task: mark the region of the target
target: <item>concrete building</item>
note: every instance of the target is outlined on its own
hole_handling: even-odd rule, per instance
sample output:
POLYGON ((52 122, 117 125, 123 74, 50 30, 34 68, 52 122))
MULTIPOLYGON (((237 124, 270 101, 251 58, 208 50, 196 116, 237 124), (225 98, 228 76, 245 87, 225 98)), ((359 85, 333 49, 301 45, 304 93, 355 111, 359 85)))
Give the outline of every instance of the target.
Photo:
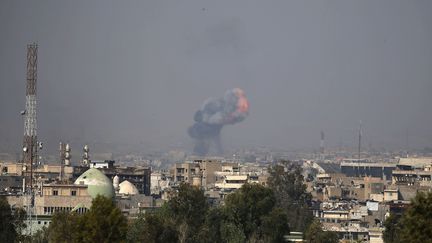
POLYGON ((349 219, 349 211, 347 210, 324 210, 322 213, 321 220, 324 222, 330 222, 339 223, 342 221, 350 220, 349 219))
POLYGON ((212 187, 217 180, 217 176, 215 172, 220 171, 222 171, 222 160, 204 159, 202 160, 194 160, 194 163, 198 163, 200 167, 201 176, 202 180, 202 185, 205 189, 206 188, 212 187))
POLYGON ((339 238, 342 242, 347 241, 363 241, 367 242, 371 241, 376 242, 382 242, 382 225, 389 210, 388 206, 382 203, 374 202, 360 203, 356 201, 344 201, 334 200, 332 201, 326 201, 320 204, 320 211, 316 215, 321 222, 325 231, 331 231, 337 233, 339 238))
POLYGON ((407 158, 399 158, 398 163, 398 167, 402 168, 405 167, 405 168, 408 167, 412 169, 422 169, 426 167, 427 166, 432 165, 432 157, 411 157, 407 158))
POLYGON ((383 194, 384 190, 390 183, 389 181, 376 177, 348 177, 342 174, 337 173, 333 174, 326 173, 322 174, 318 174, 316 180, 310 184, 309 189, 316 199, 323 200, 335 199, 354 200, 366 201, 379 199, 383 194))
MULTIPOLYGON (((170 186, 173 182, 172 183, 172 178, 164 173, 156 172, 152 172, 151 175, 151 195, 158 196, 156 197, 160 196, 161 192, 170 186)), ((200 181, 202 180, 199 177, 200 181)))
MULTIPOLYGON (((51 183, 49 182, 59 181, 61 176, 63 181, 71 180, 73 177, 74 167, 70 166, 50 165, 45 164, 45 165, 34 166, 33 170, 34 178, 45 183, 51 183)), ((2 175, 11 175, 22 176, 23 169, 22 164, 16 163, 0 163, 0 170, 2 175)))
POLYGON ((333 186, 328 186, 324 188, 323 193, 323 200, 329 200, 333 199, 342 198, 342 189, 341 187, 333 186))
POLYGON ((419 185, 432 187, 432 166, 430 165, 426 165, 425 167, 420 169, 400 170, 394 170, 392 174, 392 183, 396 185, 413 185, 417 184, 419 185))
POLYGON ((390 163, 375 163, 371 162, 369 163, 347 162, 342 162, 340 166, 341 166, 341 173, 342 173, 349 177, 378 177, 384 180, 390 180, 392 175, 392 171, 396 169, 396 164, 390 163))
POLYGON ((383 236, 383 230, 380 228, 373 228, 369 229, 369 242, 372 243, 384 243, 383 236))
POLYGON ((10 175, 6 174, 4 175, 0 175, 0 194, 3 194, 16 193, 20 191, 22 191, 23 185, 23 178, 22 176, 14 175, 10 175))
POLYGON ((195 176, 202 176, 202 170, 199 163, 190 163, 186 162, 188 163, 178 163, 174 164, 172 169, 173 171, 173 176, 174 182, 183 182, 187 183, 192 184, 194 175, 195 176))
POLYGON ((397 201, 399 198, 398 193, 398 189, 387 189, 385 190, 384 191, 384 201, 397 201))
MULTIPOLYGON (((68 212, 75 211, 79 213, 83 213, 90 209, 92 201, 98 194, 110 198, 114 198, 114 189, 110 179, 97 169, 91 168, 84 173, 72 184, 43 184, 38 187, 38 191, 34 197, 34 206, 30 222, 25 222, 29 225, 26 230, 31 230, 31 232, 35 232, 44 226, 48 226, 54 213, 62 211, 68 212)), ((30 213, 31 195, 14 194, 16 195, 7 195, 7 199, 12 208, 23 208, 30 213)))
POLYGON ((90 160, 89 167, 92 168, 110 168, 114 167, 114 165, 115 161, 113 160, 106 160, 100 161, 92 160, 91 162, 90 160))
POLYGON ((377 195, 381 195, 383 194, 386 183, 386 181, 385 181, 380 178, 369 177, 365 177, 364 179, 365 197, 366 200, 371 200, 374 198, 379 198, 379 196, 377 195))
POLYGON ((174 182, 184 182, 193 184, 195 180, 195 184, 199 184, 198 178, 201 178, 201 185, 205 188, 210 188, 214 186, 219 177, 223 174, 230 174, 234 171, 238 171, 238 163, 230 163, 222 162, 222 160, 216 159, 193 159, 195 160, 183 163, 177 163, 172 166, 171 171, 173 176, 174 182))
POLYGON ((228 175, 220 182, 215 183, 215 188, 232 191, 233 190, 239 189, 245 184, 249 182, 249 176, 247 175, 228 175))
POLYGON ((159 199, 155 199, 151 196, 146 196, 142 194, 133 194, 135 195, 127 194, 123 194, 116 197, 117 206, 119 207, 123 214, 129 218, 136 218, 141 213, 152 212, 156 210, 162 206, 163 200, 159 199))

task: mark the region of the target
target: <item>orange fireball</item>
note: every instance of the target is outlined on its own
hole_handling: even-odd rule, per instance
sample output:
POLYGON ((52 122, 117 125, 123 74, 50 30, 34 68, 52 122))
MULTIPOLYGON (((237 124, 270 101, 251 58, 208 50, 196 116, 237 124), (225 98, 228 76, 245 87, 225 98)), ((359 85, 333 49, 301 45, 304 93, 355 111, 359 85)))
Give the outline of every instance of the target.
POLYGON ((237 106, 237 111, 243 113, 248 113, 249 107, 249 103, 244 94, 244 91, 238 88, 237 87, 234 91, 237 97, 238 97, 237 106))

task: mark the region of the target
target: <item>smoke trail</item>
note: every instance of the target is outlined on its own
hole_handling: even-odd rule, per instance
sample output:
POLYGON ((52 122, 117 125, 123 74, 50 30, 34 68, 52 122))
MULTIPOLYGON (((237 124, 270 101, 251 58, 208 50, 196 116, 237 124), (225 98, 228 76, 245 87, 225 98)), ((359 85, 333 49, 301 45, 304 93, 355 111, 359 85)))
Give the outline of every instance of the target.
POLYGON ((222 154, 222 146, 220 140, 220 132, 224 125, 237 123, 242 121, 248 116, 249 105, 248 101, 244 94, 243 90, 236 88, 226 91, 224 97, 217 99, 209 99, 204 102, 200 110, 195 113, 194 118, 195 123, 188 129, 188 133, 195 141, 194 153, 202 156, 208 153, 211 145, 214 144, 216 149, 216 153, 222 154))

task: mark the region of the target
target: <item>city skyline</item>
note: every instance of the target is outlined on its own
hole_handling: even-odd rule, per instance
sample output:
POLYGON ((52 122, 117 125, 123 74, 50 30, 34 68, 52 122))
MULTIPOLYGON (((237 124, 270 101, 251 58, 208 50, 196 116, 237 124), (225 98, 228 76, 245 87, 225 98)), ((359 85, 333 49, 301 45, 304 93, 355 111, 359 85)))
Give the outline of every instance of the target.
POLYGON ((378 1, 367 1, 359 3, 337 2, 322 2, 306 3, 302 1, 278 2, 271 4, 258 2, 242 3, 199 1, 156 3, 79 2, 60 4, 53 1, 31 2, 15 1, 0 3, 0 29, 5 37, 0 40, 0 135, 0 144, 16 152, 21 147, 22 118, 19 113, 25 106, 25 46, 35 41, 39 44, 38 89, 38 135, 50 151, 56 151, 58 142, 132 144, 152 148, 164 148, 177 145, 192 149, 193 143, 186 131, 193 121, 192 117, 202 101, 210 97, 217 97, 225 90, 238 87, 244 90, 250 102, 250 117, 240 124, 224 129, 222 139, 226 147, 268 146, 281 148, 319 148, 319 134, 322 129, 326 135, 326 146, 334 147, 342 143, 349 146, 356 146, 358 121, 363 120, 363 146, 413 148, 430 146, 432 139, 432 115, 429 111, 430 104, 432 50, 429 44, 432 40, 430 2, 378 1))

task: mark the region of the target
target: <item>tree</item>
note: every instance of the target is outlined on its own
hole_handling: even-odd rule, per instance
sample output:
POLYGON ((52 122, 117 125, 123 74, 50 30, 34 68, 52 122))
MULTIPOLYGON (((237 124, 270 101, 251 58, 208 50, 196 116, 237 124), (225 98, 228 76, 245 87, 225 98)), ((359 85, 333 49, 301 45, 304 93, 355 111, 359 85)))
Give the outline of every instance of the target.
POLYGON ((401 242, 422 243, 427 242, 431 242, 430 236, 432 235, 432 225, 431 221, 432 217, 432 192, 427 193, 419 192, 416 196, 411 202, 410 207, 404 213, 401 219, 401 230, 400 234, 401 242))
POLYGON ((154 213, 147 213, 138 217, 131 225, 128 232, 128 242, 149 242, 153 243, 166 242, 194 242, 205 243, 218 242, 233 243, 256 242, 283 242, 283 236, 289 232, 286 214, 281 208, 275 207, 276 200, 272 190, 259 184, 245 184, 238 190, 228 195, 223 206, 210 208, 202 190, 193 186, 183 184, 179 187, 177 195, 163 205, 161 209, 154 213))
POLYGON ((246 184, 240 189, 228 195, 223 206, 210 208, 202 190, 183 183, 179 188, 177 195, 163 205, 159 211, 142 215, 133 222, 128 232, 128 242, 150 242, 154 243, 165 242, 197 242, 201 243, 220 242, 233 243, 256 242, 283 242, 283 236, 289 232, 286 216, 282 209, 275 207, 276 201, 272 190, 258 184, 246 184))
POLYGON ((222 242, 231 243, 241 243, 245 242, 246 238, 245 236, 242 228, 234 223, 225 221, 221 226, 221 238, 222 242))
POLYGON ((280 208, 273 208, 273 210, 267 215, 262 216, 262 223, 261 232, 264 237, 265 242, 280 242, 284 241, 284 234, 285 236, 288 232, 289 234, 289 228, 287 220, 287 217, 284 211, 280 208))
POLYGON ((80 225, 79 218, 80 216, 75 213, 63 212, 58 212, 53 216, 48 232, 48 238, 50 242, 61 242, 70 243, 79 241, 78 231, 79 223, 80 225))
POLYGON ((221 234, 222 229, 221 228, 224 223, 223 221, 225 217, 224 216, 223 212, 222 207, 214 207, 209 209, 207 212, 204 224, 199 233, 199 239, 203 239, 200 241, 203 243, 219 242, 223 242, 222 237, 222 235, 227 235, 225 234, 221 234))
POLYGON ((23 208, 19 207, 13 211, 13 214, 14 222, 13 222, 15 230, 17 234, 17 239, 16 237, 15 241, 22 242, 28 239, 29 237, 26 235, 24 235, 24 231, 27 227, 26 223, 25 223, 27 215, 26 211, 23 208))
POLYGON ((227 209, 227 215, 231 216, 230 220, 238 223, 242 226, 244 233, 246 237, 250 237, 255 230, 260 226, 261 222, 261 216, 268 214, 271 211, 275 204, 275 198, 271 190, 262 186, 258 184, 254 185, 250 184, 245 184, 238 190, 233 193, 228 195, 225 201, 226 211, 227 209))
POLYGON ((2 238, 2 241, 9 242, 14 242, 17 236, 17 233, 15 229, 14 222, 14 217, 11 210, 10 206, 6 198, 2 196, 1 198, 0 196, 0 234, 2 238))
POLYGON ((92 205, 89 211, 85 213, 80 221, 81 225, 86 226, 81 229, 84 230, 83 239, 82 237, 83 242, 120 242, 126 238, 127 226, 127 222, 126 218, 122 213, 120 209, 114 204, 113 200, 99 195, 92 201, 92 205))
POLYGON ((310 225, 306 232, 305 237, 306 235, 305 239, 307 243, 338 243, 339 241, 338 236, 335 232, 325 231, 322 230, 322 226, 319 220, 315 219, 310 225))
POLYGON ((43 228, 39 230, 31 236, 31 238, 29 242, 34 243, 47 243, 49 242, 49 238, 48 240, 49 233, 47 227, 44 226, 43 228))
POLYGON ((298 231, 305 231, 313 219, 313 215, 310 206, 312 198, 311 194, 306 191, 306 187, 302 173, 302 169, 300 165, 286 161, 281 161, 280 163, 269 168, 268 186, 274 191, 276 198, 277 206, 283 208, 287 216, 288 222, 291 230, 298 231))
POLYGON ((246 240, 246 236, 244 235, 243 228, 239 225, 234 222, 234 218, 229 214, 225 207, 220 206, 211 208, 207 211, 206 218, 204 224, 201 228, 198 238, 200 243, 226 242, 227 243, 244 243, 246 240))
MULTIPOLYGON (((144 242, 145 237, 144 239, 142 232, 146 229, 145 222, 144 214, 139 214, 137 218, 130 222, 126 236, 127 243, 128 242, 132 243, 139 242, 144 242)), ((147 242, 156 242, 154 241, 148 240, 147 242)))
POLYGON ((162 208, 155 213, 147 213, 137 218, 132 224, 128 231, 128 242, 201 242, 207 238, 201 238, 203 232, 208 232, 205 226, 206 216, 209 209, 208 203, 203 191, 197 187, 186 184, 181 184, 176 195, 163 205, 162 208))
POLYGON ((50 242, 120 242, 126 240, 127 222, 125 217, 111 199, 99 195, 92 201, 92 205, 89 211, 82 215, 76 214, 77 213, 60 212, 54 215, 51 223, 48 229, 49 239, 50 242))
POLYGON ((209 207, 208 203, 203 191, 197 187, 184 183, 179 186, 177 195, 167 202, 166 206, 162 212, 167 217, 173 218, 177 227, 178 236, 180 242, 194 242, 198 241, 197 237, 199 232, 205 221, 206 214, 209 207))
POLYGON ((384 222, 384 227, 385 229, 383 233, 383 238, 384 242, 389 243, 401 243, 400 234, 402 227, 401 218, 402 216, 398 214, 390 214, 390 215, 384 222))
POLYGON ((169 201, 167 205, 168 209, 175 217, 178 223, 181 223, 178 221, 186 221, 190 226, 195 227, 200 225, 204 222, 206 213, 209 206, 206 198, 203 191, 197 187, 184 183, 179 186, 178 194, 169 201))
POLYGON ((168 242, 177 242, 177 234, 174 223, 171 220, 162 218, 160 214, 147 213, 145 214, 140 214, 137 219, 132 222, 127 233, 127 241, 132 243, 141 242, 157 243, 168 242))
MULTIPOLYGON (((272 190, 259 184, 245 184, 238 190, 233 193, 228 195, 225 201, 225 211, 228 221, 234 224, 237 228, 242 229, 244 236, 249 240, 253 239, 256 241, 279 242, 283 240, 283 235, 289 232, 286 215, 282 210, 275 207, 276 203, 276 200, 272 190)), ((232 227, 231 231, 235 232, 236 229, 232 227)))

